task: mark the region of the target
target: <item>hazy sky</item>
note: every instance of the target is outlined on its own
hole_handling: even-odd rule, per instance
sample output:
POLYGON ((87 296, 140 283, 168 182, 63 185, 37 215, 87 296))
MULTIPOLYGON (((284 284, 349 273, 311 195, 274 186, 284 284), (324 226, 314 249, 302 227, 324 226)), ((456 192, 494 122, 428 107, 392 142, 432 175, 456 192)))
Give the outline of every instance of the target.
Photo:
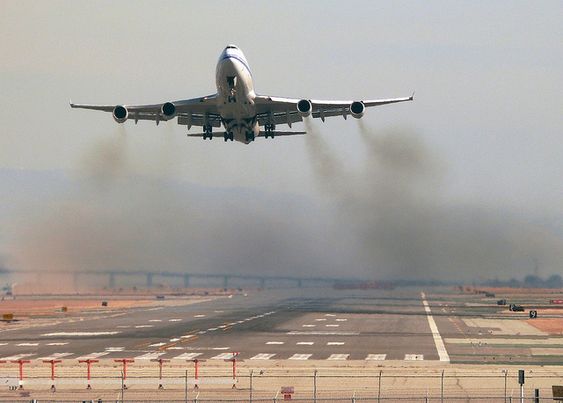
MULTIPOLYGON (((112 210, 111 217, 127 217, 136 224, 137 244, 125 230, 121 239, 130 254, 154 240, 137 235, 151 225, 160 225, 164 244, 171 219, 141 222, 127 206, 131 201, 103 185, 93 198, 89 185, 106 163, 122 189, 153 201, 148 211, 158 210, 159 193, 153 188, 138 190, 137 182, 157 180, 193 189, 173 203, 180 215, 184 203, 193 216, 205 216, 205 202, 193 210, 192 192, 231 198, 228 211, 221 210, 221 203, 212 202, 215 219, 193 226, 192 220, 167 235, 215 243, 219 234, 242 234, 249 249, 240 263, 259 271, 262 266, 307 265, 320 273, 328 261, 358 256, 356 245, 376 228, 392 235, 399 224, 386 218, 407 209, 396 238, 382 240, 379 232, 357 263, 362 274, 381 264, 380 274, 409 273, 423 255, 429 275, 450 274, 455 277, 520 275, 527 272, 527 262, 539 255, 545 274, 563 272, 560 250, 563 243, 563 2, 475 1, 385 1, 286 1, 282 2, 146 1, 5 1, 0 2, 0 114, 2 125, 0 140, 0 194, 5 212, 0 217, 0 257, 17 268, 33 265, 23 241, 58 222, 60 232, 68 231, 68 211, 76 211, 71 221, 80 228, 84 212, 72 210, 79 206, 110 207, 115 200, 123 208, 112 210), (374 138, 388 139, 389 132, 416 142, 402 157, 430 156, 433 164, 409 165, 408 177, 381 174, 394 166, 371 165, 383 153, 370 154, 356 121, 336 118, 314 123, 334 169, 333 181, 315 171, 315 157, 303 137, 260 140, 248 145, 185 138, 186 129, 171 122, 157 127, 148 122, 126 122, 123 135, 109 114, 69 109, 68 100, 86 103, 150 103, 214 94, 215 63, 223 47, 232 42, 243 49, 252 69, 257 93, 306 98, 360 99, 405 96, 416 90, 416 102, 369 109, 363 119, 374 138), (512 239, 483 261, 470 258, 482 245, 439 262, 433 258, 454 247, 440 238, 430 246, 419 246, 419 238, 427 238, 427 230, 409 226, 423 214, 430 228, 445 210, 448 218, 442 229, 444 235, 469 222, 474 226, 458 243, 487 243, 489 239, 512 239), (252 246, 265 237, 258 231, 231 226, 230 215, 265 225, 286 251, 274 264, 252 246), (406 205, 371 199, 389 181, 407 186, 392 192, 402 202, 416 190, 416 197, 406 205), (366 221, 351 217, 343 205, 356 204, 384 215, 366 221), (377 251, 384 243, 405 244, 404 249, 377 251), (420 206, 418 188, 423 187, 424 213, 408 208, 420 206), (522 252, 520 245, 537 242, 545 246, 522 252), (255 200, 263 196, 271 206, 256 206, 255 200), (513 241, 514 234, 525 232, 527 241, 513 241), (425 179, 419 182, 416 170, 425 169, 425 179), (324 257, 322 250, 338 244, 324 257), (382 175, 375 184, 371 172, 382 175), (343 184, 357 183, 352 191, 343 184), (486 226, 497 219, 494 230, 486 226), (401 259, 400 270, 391 269, 401 259)), ((203 269, 225 266, 199 250, 198 261, 203 269)), ((176 251, 165 264, 179 267, 193 255, 176 251)), ((103 264, 134 266, 139 262, 108 259, 103 264)), ((227 235, 218 245, 234 245, 227 235)), ((328 271, 340 273, 340 263, 328 271)), ((78 252, 71 264, 83 259, 78 252)))

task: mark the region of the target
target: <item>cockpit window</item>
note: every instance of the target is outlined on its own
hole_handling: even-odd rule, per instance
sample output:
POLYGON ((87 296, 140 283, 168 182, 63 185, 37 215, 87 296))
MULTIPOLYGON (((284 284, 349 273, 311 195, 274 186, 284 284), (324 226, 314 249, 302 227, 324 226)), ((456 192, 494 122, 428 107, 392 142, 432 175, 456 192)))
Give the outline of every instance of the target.
POLYGON ((237 47, 232 45, 230 45, 225 48, 227 49, 237 49, 237 47))

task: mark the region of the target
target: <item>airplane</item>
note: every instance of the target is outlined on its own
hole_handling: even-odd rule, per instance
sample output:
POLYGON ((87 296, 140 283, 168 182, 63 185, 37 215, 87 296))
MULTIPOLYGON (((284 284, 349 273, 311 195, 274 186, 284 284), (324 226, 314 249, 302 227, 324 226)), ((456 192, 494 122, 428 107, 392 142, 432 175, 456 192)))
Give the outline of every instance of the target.
POLYGON ((71 108, 79 108, 111 112, 115 121, 122 124, 130 118, 136 123, 140 120, 155 121, 157 125, 162 121, 168 121, 177 117, 178 124, 187 126, 188 130, 193 126, 202 127, 203 133, 192 133, 188 132, 188 136, 199 137, 210 140, 214 138, 213 129, 223 126, 225 130, 221 137, 226 141, 233 139, 249 145, 256 137, 273 138, 280 136, 307 134, 301 131, 280 131, 275 129, 277 125, 287 124, 291 129, 293 123, 299 122, 308 117, 319 118, 324 122, 326 117, 341 116, 345 119, 350 115, 358 119, 362 117, 366 108, 376 106, 414 100, 414 93, 409 97, 373 100, 345 101, 300 99, 261 95, 257 95, 254 89, 253 76, 248 63, 242 51, 236 45, 228 45, 220 55, 216 68, 216 86, 217 90, 215 94, 196 98, 146 105, 98 105, 70 103, 71 108))

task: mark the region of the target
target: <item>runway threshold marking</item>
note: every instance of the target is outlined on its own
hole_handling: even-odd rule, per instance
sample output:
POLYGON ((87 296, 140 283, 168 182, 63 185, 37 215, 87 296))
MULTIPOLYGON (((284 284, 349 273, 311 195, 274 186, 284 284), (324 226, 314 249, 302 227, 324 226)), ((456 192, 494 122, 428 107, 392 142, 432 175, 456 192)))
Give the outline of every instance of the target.
POLYGON ((276 354, 261 353, 249 358, 252 360, 268 360, 276 355, 276 354))
POLYGON ((94 359, 110 354, 110 351, 105 351, 103 352, 96 352, 88 354, 82 355, 84 356, 77 357, 77 360, 79 360, 94 359))
POLYGON ((176 359, 191 360, 196 358, 202 355, 202 353, 184 353, 174 357, 172 357, 172 359, 176 359))
POLYGON ((329 360, 347 360, 350 354, 332 354, 326 359, 329 360))
POLYGON ((404 360, 411 361, 420 361, 424 360, 424 355, 422 354, 405 354, 405 356, 404 360))
POLYGON ((54 360, 59 359, 73 355, 73 353, 67 352, 63 353, 55 353, 48 356, 37 358, 40 360, 54 360))
POLYGON ((211 359, 218 360, 226 360, 233 359, 234 355, 233 353, 222 353, 213 357, 211 357, 211 359))
POLYGON ((295 354, 287 359, 291 360, 307 360, 313 355, 311 354, 295 354))
POLYGON ((30 357, 36 355, 32 353, 26 353, 24 354, 20 354, 4 357, 2 357, 2 360, 11 361, 19 360, 20 359, 30 357))
POLYGON ((365 360, 372 361, 382 361, 386 359, 386 354, 368 354, 368 355, 365 359, 365 360))
POLYGON ((149 360, 156 359, 162 355, 166 354, 163 352, 150 352, 139 356, 134 357, 135 359, 140 360, 149 360))
POLYGON ((435 344, 439 356, 439 360, 445 362, 450 362, 450 359, 441 336, 434 320, 424 292, 421 292, 421 296, 424 307, 435 344))

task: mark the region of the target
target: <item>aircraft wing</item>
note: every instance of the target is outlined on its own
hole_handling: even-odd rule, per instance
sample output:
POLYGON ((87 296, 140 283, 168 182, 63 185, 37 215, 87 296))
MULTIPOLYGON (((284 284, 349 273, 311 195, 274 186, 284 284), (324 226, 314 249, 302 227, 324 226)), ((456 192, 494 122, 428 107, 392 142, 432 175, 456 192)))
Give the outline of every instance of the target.
POLYGON ((144 120, 156 121, 157 125, 160 121, 170 120, 177 116, 178 118, 178 124, 185 125, 189 128, 193 126, 203 126, 207 123, 214 127, 221 127, 221 120, 216 103, 216 94, 208 96, 184 100, 179 100, 157 104, 135 105, 104 105, 80 104, 70 103, 71 108, 75 108, 96 110, 113 113, 117 107, 121 107, 125 108, 126 114, 126 119, 131 119, 135 121, 144 120))
POLYGON ((255 102, 258 119, 261 125, 268 123, 281 124, 287 124, 291 127, 292 123, 303 121, 302 115, 298 110, 298 105, 302 102, 309 102, 311 108, 310 113, 313 118, 319 118, 323 120, 327 117, 338 116, 346 117, 353 114, 351 109, 355 107, 357 111, 361 110, 362 115, 365 108, 401 102, 410 101, 414 100, 414 93, 409 97, 373 100, 351 101, 313 100, 287 98, 270 96, 256 96, 255 102))

